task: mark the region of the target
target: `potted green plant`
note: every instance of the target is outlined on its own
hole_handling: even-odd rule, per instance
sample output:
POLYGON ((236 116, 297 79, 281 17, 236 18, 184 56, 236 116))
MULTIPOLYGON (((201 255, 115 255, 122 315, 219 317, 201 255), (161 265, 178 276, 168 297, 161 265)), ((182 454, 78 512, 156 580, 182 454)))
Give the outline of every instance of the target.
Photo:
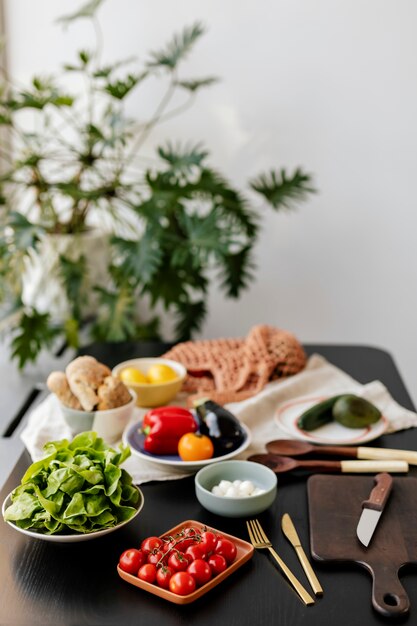
MULTIPOLYGON (((88 320, 91 334, 96 340, 115 341, 159 337, 158 314, 145 321, 138 316, 137 301, 146 296, 153 312, 161 305, 175 320, 175 339, 184 340, 201 327, 206 314, 206 295, 213 268, 218 273, 220 286, 227 297, 237 298, 253 277, 252 252, 259 230, 259 215, 246 196, 209 164, 207 150, 198 143, 178 145, 169 142, 158 148, 154 165, 144 167, 140 158, 144 141, 157 123, 176 112, 169 107, 174 93, 181 90, 189 104, 198 92, 216 81, 211 77, 187 79, 179 76, 179 67, 205 29, 197 22, 173 37, 164 48, 151 52, 141 68, 132 70, 132 60, 102 65, 99 46, 78 52, 75 62, 65 65, 57 77, 34 77, 29 87, 18 88, 4 75, 0 103, 0 124, 9 132, 9 141, 0 147, 5 166, 1 177, 0 292, 2 316, 13 323, 7 327, 12 334, 12 355, 20 367, 36 359, 42 347, 51 347, 60 336, 72 346, 78 346, 80 327, 88 320), (127 118, 124 107, 128 97, 151 77, 166 81, 166 92, 150 119, 141 122, 127 118), (87 87, 74 96, 63 83, 68 76, 81 75, 87 87)), ((276 210, 290 207, 313 191, 310 176, 300 169, 288 174, 284 168, 251 178, 248 185, 276 210)), ((104 0, 93 0, 59 21, 66 25, 84 17, 92 20, 98 32, 97 11, 104 0)))

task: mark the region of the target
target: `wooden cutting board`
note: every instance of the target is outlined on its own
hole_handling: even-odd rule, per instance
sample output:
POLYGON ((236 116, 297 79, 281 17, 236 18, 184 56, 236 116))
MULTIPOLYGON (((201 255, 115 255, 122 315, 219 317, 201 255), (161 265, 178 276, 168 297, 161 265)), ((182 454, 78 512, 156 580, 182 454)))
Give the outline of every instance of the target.
POLYGON ((315 560, 339 562, 347 561, 354 562, 368 570, 373 577, 372 604, 377 611, 387 617, 403 615, 409 611, 409 599, 398 577, 399 569, 406 564, 417 564, 417 479, 410 477, 394 478, 393 489, 368 547, 364 547, 356 536, 356 529, 362 510, 362 502, 366 500, 375 484, 373 476, 339 476, 313 475, 308 480, 308 491, 311 551, 315 560))

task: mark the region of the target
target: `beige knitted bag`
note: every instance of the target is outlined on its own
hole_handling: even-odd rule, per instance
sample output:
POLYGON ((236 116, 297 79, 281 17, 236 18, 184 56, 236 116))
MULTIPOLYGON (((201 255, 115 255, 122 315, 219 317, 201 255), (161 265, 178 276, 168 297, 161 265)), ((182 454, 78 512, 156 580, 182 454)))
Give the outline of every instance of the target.
POLYGON ((162 356, 182 363, 187 369, 187 377, 182 389, 192 395, 192 399, 203 396, 222 404, 242 400, 256 394, 271 380, 292 375, 303 369, 306 363, 306 355, 300 343, 291 333, 266 325, 257 325, 252 328, 246 338, 191 341, 180 343, 162 356))

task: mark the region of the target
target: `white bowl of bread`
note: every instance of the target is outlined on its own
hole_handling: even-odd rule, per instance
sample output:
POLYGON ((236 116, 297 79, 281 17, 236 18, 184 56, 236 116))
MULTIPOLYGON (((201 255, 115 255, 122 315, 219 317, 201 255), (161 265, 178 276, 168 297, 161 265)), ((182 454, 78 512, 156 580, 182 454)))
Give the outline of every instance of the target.
POLYGON ((58 398, 63 416, 73 434, 90 430, 94 431, 107 442, 111 443, 120 439, 124 429, 132 416, 136 400, 136 394, 127 388, 125 384, 112 374, 111 370, 91 356, 78 357, 69 363, 64 372, 60 371, 55 371, 50 374, 47 380, 47 385, 50 391, 58 398))

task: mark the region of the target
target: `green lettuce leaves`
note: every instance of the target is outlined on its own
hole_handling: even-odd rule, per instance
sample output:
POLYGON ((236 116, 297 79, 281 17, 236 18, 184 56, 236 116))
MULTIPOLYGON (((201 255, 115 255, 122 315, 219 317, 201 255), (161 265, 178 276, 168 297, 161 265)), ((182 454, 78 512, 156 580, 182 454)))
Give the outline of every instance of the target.
POLYGON ((73 532, 88 533, 112 527, 131 518, 137 510, 140 496, 139 491, 132 485, 132 477, 123 469, 119 467, 130 454, 130 448, 120 445, 118 451, 111 448, 94 432, 85 432, 76 436, 71 442, 65 439, 58 441, 47 443, 44 448, 46 456, 29 467, 23 477, 21 483, 11 494, 12 504, 5 510, 4 519, 23 529, 29 529, 48 534, 67 534, 73 532))

